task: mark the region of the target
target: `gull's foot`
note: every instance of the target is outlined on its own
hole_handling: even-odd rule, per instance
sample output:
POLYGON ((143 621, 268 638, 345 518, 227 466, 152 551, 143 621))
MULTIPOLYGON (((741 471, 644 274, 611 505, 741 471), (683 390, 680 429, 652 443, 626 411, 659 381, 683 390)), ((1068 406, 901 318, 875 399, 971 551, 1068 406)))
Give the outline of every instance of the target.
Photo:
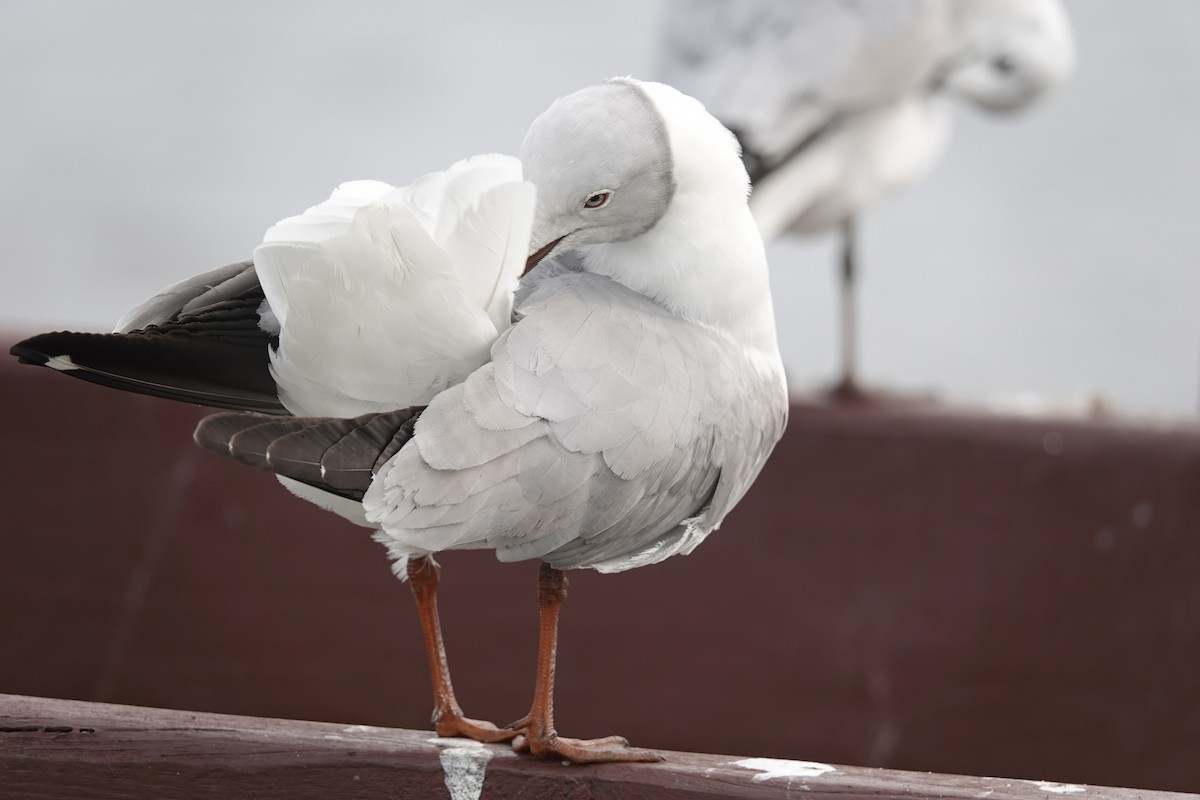
POLYGON ((866 408, 915 410, 937 406, 937 399, 933 394, 926 392, 906 392, 902 393, 875 388, 864 388, 860 384, 843 380, 820 393, 829 404, 849 408, 866 408))
POLYGON ((575 763, 654 762, 662 761, 663 757, 654 751, 630 747, 628 740, 621 736, 612 736, 596 739, 584 740, 561 737, 554 733, 538 737, 525 732, 513 740, 513 749, 519 752, 528 752, 539 757, 558 757, 575 763))
POLYGON ((476 720, 460 716, 447 715, 436 720, 435 729, 438 736, 449 737, 463 737, 484 743, 496 743, 510 741, 518 735, 518 731, 508 728, 500 728, 488 721, 476 720))
POLYGON ((857 382, 850 378, 844 378, 827 390, 828 397, 836 403, 852 405, 862 405, 871 401, 872 395, 861 387, 857 382))

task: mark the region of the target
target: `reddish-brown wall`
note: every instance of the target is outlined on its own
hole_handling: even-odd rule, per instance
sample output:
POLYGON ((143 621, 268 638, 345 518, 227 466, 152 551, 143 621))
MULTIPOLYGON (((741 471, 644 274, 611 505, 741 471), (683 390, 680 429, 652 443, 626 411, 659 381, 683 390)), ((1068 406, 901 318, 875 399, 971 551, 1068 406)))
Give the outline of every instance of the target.
MULTIPOLYGON (((890 411, 796 408, 787 435, 755 488, 721 530, 691 556, 618 576, 574 572, 560 642, 558 720, 563 734, 589 736, 620 732, 644 746, 1193 791, 1200 786, 1200 430, 890 411)), ((359 530, 288 496, 269 476, 202 452, 189 439, 201 409, 118 393, 8 361, 0 362, 0 434, 4 442, 0 543, 0 691, 246 714, 424 727, 431 707, 415 614, 405 586, 391 577, 382 549, 359 530)), ((457 689, 468 713, 504 723, 525 713, 531 696, 536 617, 533 564, 500 565, 487 552, 444 555, 443 616, 457 689)))

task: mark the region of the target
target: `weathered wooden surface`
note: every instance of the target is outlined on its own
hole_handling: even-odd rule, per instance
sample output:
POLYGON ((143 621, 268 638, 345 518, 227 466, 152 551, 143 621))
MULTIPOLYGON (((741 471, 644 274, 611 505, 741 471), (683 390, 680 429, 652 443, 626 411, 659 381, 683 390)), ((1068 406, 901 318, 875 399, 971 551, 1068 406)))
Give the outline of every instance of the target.
MULTIPOLYGON (((949 773, 1032 776, 1063 781, 1200 792, 1200 428, 1184 425, 1155 428, 1118 421, 1038 420, 888 409, 847 410, 795 407, 788 432, 755 487, 722 528, 692 555, 620 575, 573 574, 560 640, 557 711, 560 730, 575 737, 625 733, 636 745, 699 752, 732 752, 949 773)), ((289 496, 271 477, 200 451, 189 439, 201 409, 117 393, 0 358, 0 438, 5 448, 0 498, 0 691, 271 717, 336 720, 421 729, 431 708, 426 666, 409 591, 391 576, 381 548, 359 529, 289 496)), ((467 713, 505 723, 528 710, 533 686, 536 564, 500 565, 488 552, 446 554, 441 603, 456 687, 467 713)))
POLYGON ((575 766, 517 755, 507 746, 485 746, 458 739, 440 739, 427 732, 327 723, 302 722, 0 695, 0 791, 7 800, 43 800, 67 798, 183 800, 210 797, 304 798, 447 798, 462 800, 518 797, 539 798, 637 800, 700 798, 781 798, 799 795, 814 798, 972 798, 1036 800, 1062 796, 1119 800, 1183 797, 1166 793, 1021 780, 943 775, 845 767, 806 762, 667 752, 663 764, 575 766))

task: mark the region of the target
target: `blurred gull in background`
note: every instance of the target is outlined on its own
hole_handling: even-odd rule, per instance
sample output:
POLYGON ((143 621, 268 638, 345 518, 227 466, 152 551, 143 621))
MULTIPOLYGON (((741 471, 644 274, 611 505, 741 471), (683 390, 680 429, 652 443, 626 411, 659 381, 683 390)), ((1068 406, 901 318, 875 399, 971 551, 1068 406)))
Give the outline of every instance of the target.
POLYGON ((697 97, 738 135, 754 186, 751 208, 765 238, 839 228, 842 236, 842 375, 833 392, 842 397, 856 397, 855 229, 858 216, 885 193, 925 176, 945 148, 950 123, 945 97, 958 96, 987 111, 1010 112, 1025 108, 1070 76, 1074 66, 1074 45, 1069 23, 1059 0, 895 0, 891 2, 855 2, 851 0, 751 0, 671 0, 666 10, 662 74, 666 81, 697 97))

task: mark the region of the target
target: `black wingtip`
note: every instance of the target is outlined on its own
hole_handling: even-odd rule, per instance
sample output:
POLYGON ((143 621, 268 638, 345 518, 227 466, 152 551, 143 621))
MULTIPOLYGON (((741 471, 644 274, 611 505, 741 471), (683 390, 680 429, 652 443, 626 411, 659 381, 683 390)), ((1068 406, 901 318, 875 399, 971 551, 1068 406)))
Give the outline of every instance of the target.
POLYGON ((43 354, 14 345, 9 352, 18 359, 18 363, 36 366, 45 366, 49 358, 43 354))
POLYGON ((25 339, 11 346, 9 350, 10 355, 15 356, 20 363, 38 366, 46 366, 52 355, 47 350, 46 345, 59 337, 63 336, 65 332, 52 332, 39 335, 25 339))
POLYGON ((9 352, 24 364, 53 368, 75 378, 114 389, 213 407, 285 415, 287 411, 279 400, 277 390, 269 371, 268 334, 255 335, 246 339, 178 333, 163 328, 125 333, 89 333, 62 331, 39 334, 12 345, 9 352))

